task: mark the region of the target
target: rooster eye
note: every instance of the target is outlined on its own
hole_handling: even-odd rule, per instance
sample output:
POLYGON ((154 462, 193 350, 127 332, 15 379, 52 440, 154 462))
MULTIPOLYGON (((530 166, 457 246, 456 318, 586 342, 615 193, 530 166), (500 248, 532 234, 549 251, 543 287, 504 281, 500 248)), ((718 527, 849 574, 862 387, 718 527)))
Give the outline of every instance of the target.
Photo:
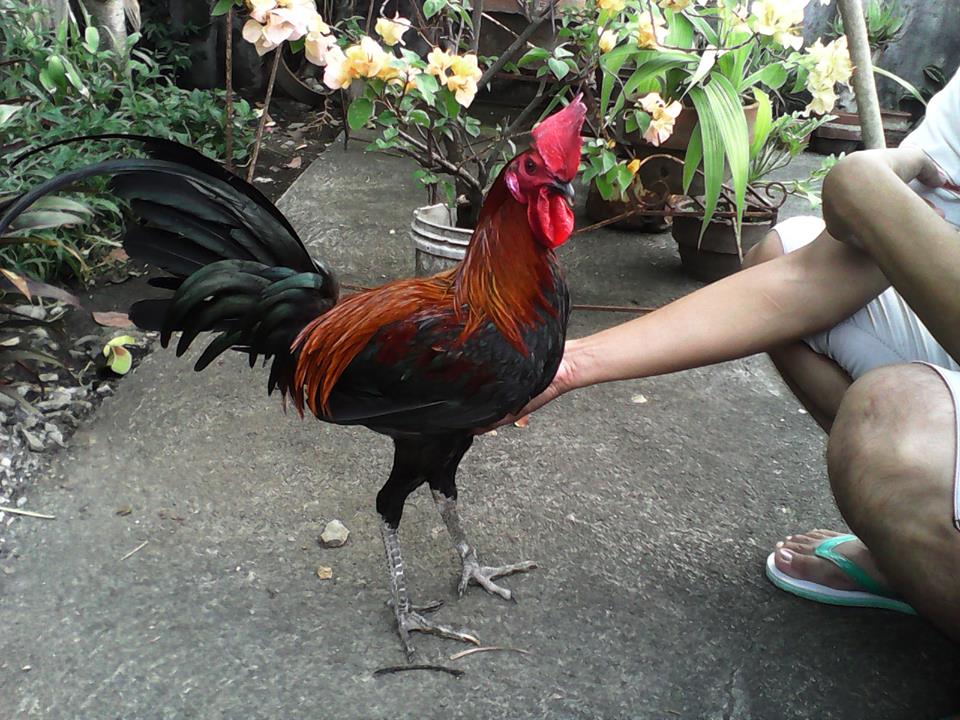
POLYGON ((536 166, 532 159, 527 158, 525 162, 524 169, 528 174, 532 174, 536 171, 536 166))

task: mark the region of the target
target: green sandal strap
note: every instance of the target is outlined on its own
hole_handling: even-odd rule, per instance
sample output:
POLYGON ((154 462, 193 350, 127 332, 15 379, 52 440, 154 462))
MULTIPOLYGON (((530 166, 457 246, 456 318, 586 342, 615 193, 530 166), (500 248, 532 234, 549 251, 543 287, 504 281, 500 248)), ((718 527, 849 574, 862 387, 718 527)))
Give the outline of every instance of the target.
POLYGON ((898 597, 884 587, 864 571, 860 566, 850 559, 834 550, 836 546, 858 539, 854 534, 844 534, 824 540, 813 549, 815 555, 832 563, 865 591, 882 597, 893 598, 898 597))

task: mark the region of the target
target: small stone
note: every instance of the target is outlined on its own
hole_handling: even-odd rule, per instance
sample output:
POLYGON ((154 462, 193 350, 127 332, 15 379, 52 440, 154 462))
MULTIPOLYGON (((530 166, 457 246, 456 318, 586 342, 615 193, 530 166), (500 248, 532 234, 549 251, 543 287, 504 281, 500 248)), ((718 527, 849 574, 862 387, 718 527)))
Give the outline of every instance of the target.
POLYGON ((20 305, 13 308, 15 314, 29 317, 36 320, 42 320, 46 317, 46 313, 43 307, 31 305, 20 305))
POLYGON ((107 395, 111 395, 114 393, 114 389, 107 383, 102 383, 96 388, 96 392, 100 395, 106 396, 107 395))
POLYGON ((28 445, 29 449, 34 452, 41 452, 45 450, 45 445, 39 436, 29 431, 21 426, 20 431, 28 445))
POLYGON ((53 383, 58 381, 59 377, 56 373, 42 373, 38 375, 40 382, 49 383, 53 383))
POLYGON ((335 548, 343 546, 346 543, 349 536, 349 530, 344 526, 340 520, 334 519, 327 523, 320 537, 320 543, 323 547, 330 548, 335 548))
POLYGON ((631 397, 631 402, 635 404, 644 404, 648 402, 648 399, 642 394, 637 394, 631 397))
POLYGON ((321 580, 330 580, 333 576, 333 571, 331 567, 325 566, 319 566, 316 572, 316 576, 321 580))

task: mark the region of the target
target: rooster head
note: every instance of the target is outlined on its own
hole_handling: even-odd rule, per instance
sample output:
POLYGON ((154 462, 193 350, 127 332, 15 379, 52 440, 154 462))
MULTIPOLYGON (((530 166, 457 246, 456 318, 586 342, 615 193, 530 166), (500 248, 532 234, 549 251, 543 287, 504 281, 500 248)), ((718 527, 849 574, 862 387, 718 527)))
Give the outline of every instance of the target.
POLYGON ((511 161, 505 173, 506 184, 515 200, 527 206, 528 220, 537 240, 548 248, 558 247, 568 239, 574 224, 573 204, 574 194, 572 183, 579 167, 581 147, 580 129, 587 111, 578 94, 565 108, 545 119, 533 129, 531 147, 511 161))

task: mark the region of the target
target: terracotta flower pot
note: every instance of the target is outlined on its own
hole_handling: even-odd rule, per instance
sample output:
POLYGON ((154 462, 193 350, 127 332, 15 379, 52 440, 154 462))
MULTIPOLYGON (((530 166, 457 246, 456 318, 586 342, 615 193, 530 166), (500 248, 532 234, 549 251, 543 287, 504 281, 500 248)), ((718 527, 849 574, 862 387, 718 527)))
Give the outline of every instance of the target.
MULTIPOLYGON (((686 272, 695 278, 709 283, 738 271, 742 266, 732 218, 711 219, 701 241, 700 234, 703 216, 691 199, 684 197, 675 208, 681 212, 673 217, 672 235, 677 244, 682 266, 686 272)), ((741 248, 744 255, 753 247, 763 240, 777 222, 778 213, 776 209, 748 207, 749 216, 745 217, 741 229, 741 248)))
MULTIPOLYGON (((854 152, 862 147, 862 139, 860 122, 858 114, 844 111, 835 111, 836 119, 823 125, 814 131, 810 146, 813 151, 824 155, 854 152)), ((911 117, 910 113, 887 109, 881 109, 881 115, 887 147, 897 147, 909 133, 911 117)))

